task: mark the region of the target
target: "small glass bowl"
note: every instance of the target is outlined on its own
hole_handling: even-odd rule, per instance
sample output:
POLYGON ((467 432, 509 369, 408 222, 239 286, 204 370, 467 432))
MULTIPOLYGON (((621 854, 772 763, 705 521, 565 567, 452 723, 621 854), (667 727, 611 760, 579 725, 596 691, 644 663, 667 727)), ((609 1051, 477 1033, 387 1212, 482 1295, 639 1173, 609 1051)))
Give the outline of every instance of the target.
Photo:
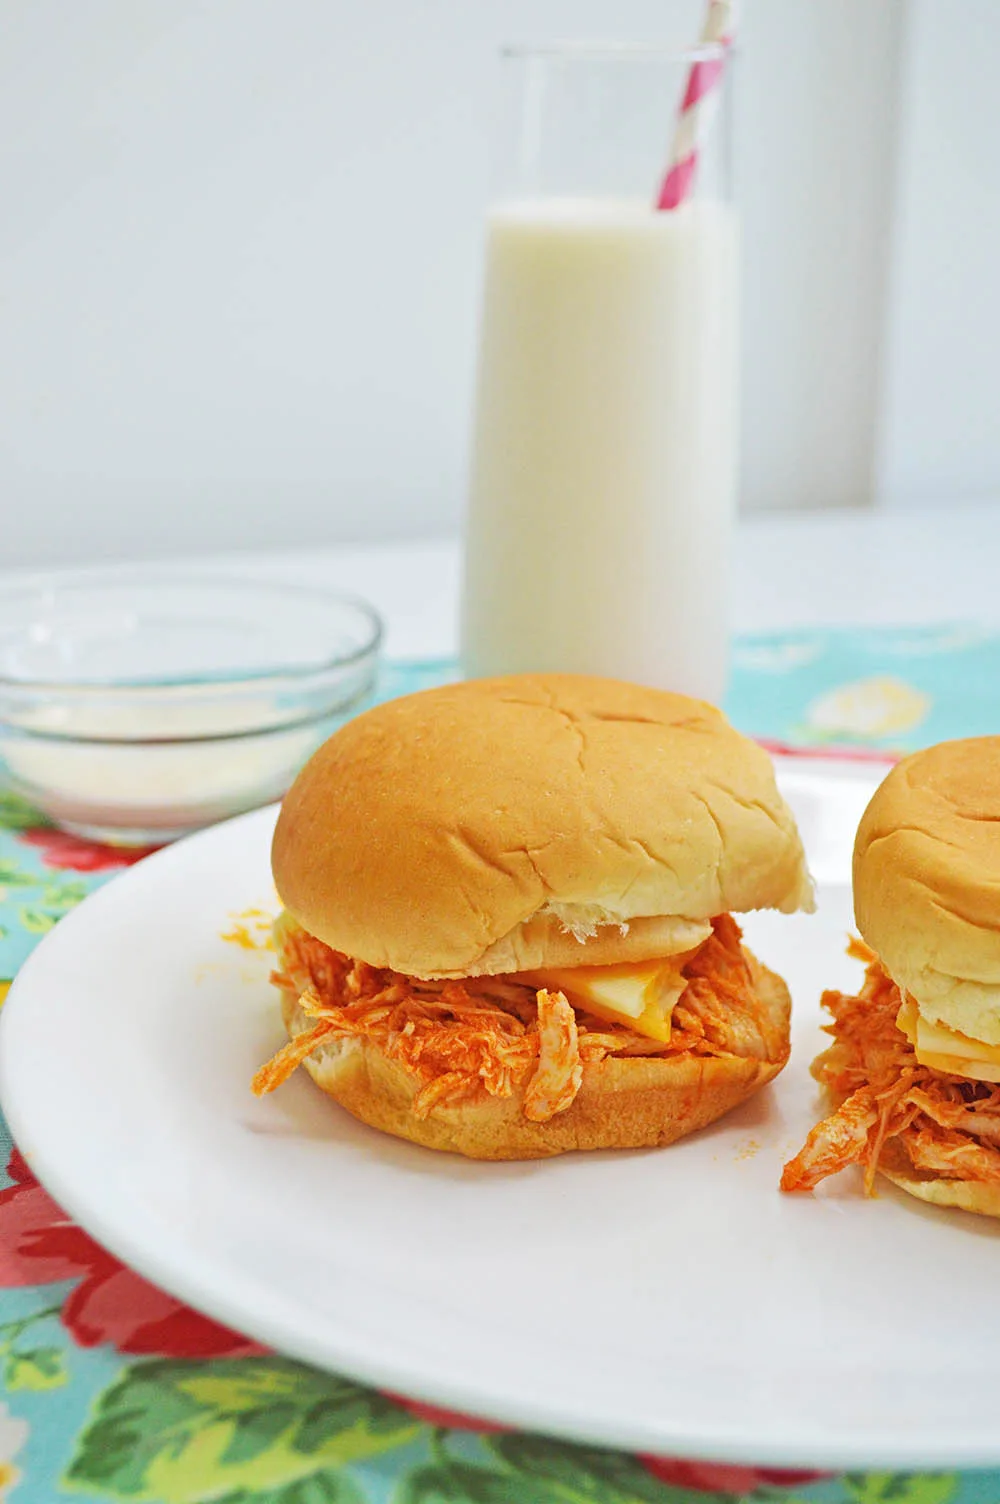
POLYGON ((383 629, 375 610, 360 601, 307 588, 163 569, 116 568, 36 575, 0 589, 0 777, 57 824, 81 836, 121 845, 155 845, 281 797, 308 755, 371 695, 383 629))

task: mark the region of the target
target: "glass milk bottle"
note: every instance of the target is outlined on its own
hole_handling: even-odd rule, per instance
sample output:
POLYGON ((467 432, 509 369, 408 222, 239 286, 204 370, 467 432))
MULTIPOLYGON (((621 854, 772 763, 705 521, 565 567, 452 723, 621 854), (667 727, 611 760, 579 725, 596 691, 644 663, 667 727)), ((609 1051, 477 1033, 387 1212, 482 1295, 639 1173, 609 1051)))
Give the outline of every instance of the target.
POLYGON ((738 223, 729 199, 727 90, 719 84, 720 107, 699 146, 697 171, 689 197, 669 212, 654 207, 678 107, 694 64, 719 62, 718 48, 676 56, 646 49, 564 48, 509 51, 503 65, 516 97, 510 184, 489 212, 462 613, 463 668, 469 676, 536 670, 559 670, 610 675, 719 701, 726 685, 728 565, 738 459, 738 223))

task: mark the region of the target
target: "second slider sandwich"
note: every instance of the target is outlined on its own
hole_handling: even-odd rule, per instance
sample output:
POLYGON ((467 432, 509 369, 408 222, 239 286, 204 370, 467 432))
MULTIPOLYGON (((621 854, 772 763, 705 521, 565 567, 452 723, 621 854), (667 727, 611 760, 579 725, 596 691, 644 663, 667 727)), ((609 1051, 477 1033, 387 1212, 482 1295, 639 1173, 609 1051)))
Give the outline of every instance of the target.
POLYGON ((744 947, 733 914, 763 907, 790 912, 813 904, 800 838, 765 753, 704 702, 614 681, 569 675, 530 675, 462 683, 392 701, 350 722, 313 756, 286 797, 274 837, 272 869, 285 910, 276 924, 277 982, 289 1043, 257 1074, 255 1090, 270 1091, 302 1063, 319 1086, 355 1116, 380 1129, 429 1146, 489 1159, 536 1157, 566 1150, 665 1144, 716 1119, 774 1077, 787 1061, 789 1000, 785 985, 744 947))
POLYGON ((871 800, 857 832, 853 866, 855 916, 863 942, 853 941, 850 952, 868 964, 859 994, 824 993, 833 1043, 813 1064, 813 1074, 830 1092, 835 1110, 812 1130, 800 1153, 785 1168, 781 1186, 787 1190, 808 1190, 851 1163, 864 1165, 869 1192, 879 1172, 916 1197, 943 1206, 1000 1217, 1000 736, 941 743, 904 759, 887 776, 871 800))

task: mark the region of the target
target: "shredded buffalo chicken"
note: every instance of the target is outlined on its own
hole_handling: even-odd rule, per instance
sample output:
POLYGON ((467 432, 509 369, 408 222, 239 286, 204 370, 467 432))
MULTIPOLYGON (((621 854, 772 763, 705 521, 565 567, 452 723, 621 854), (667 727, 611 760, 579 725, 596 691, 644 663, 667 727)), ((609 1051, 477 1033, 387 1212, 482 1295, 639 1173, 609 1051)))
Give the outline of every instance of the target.
POLYGON ((732 1055, 777 1060, 785 1049, 784 1031, 757 999, 738 926, 728 914, 713 920, 713 934, 690 955, 683 969, 688 985, 675 1006, 670 1041, 665 1044, 572 1006, 564 993, 547 991, 508 976, 472 977, 457 981, 421 980, 365 964, 333 950, 297 926, 289 925, 279 939, 281 969, 271 975, 275 985, 298 996, 300 1010, 310 1022, 257 1073, 252 1086, 258 1095, 275 1090, 316 1049, 335 1040, 371 1040, 391 1059, 404 1064, 420 1082, 413 1111, 424 1118, 439 1104, 454 1105, 482 1091, 505 1098, 524 1082, 523 1112, 531 1120, 541 1122, 570 1107, 579 1089, 585 1066, 611 1056, 655 1056, 685 1052, 700 1056, 732 1055))
POLYGON ((867 963, 866 980, 857 997, 832 990, 823 994, 822 1004, 834 1021, 825 1028, 835 1042, 813 1063, 812 1074, 841 1104, 811 1131, 800 1153, 785 1166, 780 1186, 787 1191, 811 1190, 825 1178, 855 1163, 865 1166, 865 1189, 870 1195, 880 1161, 904 1173, 928 1173, 936 1177, 1000 1184, 1000 1085, 949 1074, 921 1064, 896 1021, 902 1002, 900 992, 869 947, 853 939, 848 953, 867 963))

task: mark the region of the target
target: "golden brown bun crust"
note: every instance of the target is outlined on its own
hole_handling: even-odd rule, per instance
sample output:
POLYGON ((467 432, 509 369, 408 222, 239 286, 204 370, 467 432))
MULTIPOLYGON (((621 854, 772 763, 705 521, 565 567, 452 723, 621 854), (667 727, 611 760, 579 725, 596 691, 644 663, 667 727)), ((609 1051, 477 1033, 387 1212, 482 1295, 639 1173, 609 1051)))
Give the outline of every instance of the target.
POLYGON ((854 854, 854 902, 858 927, 897 984, 911 994, 928 1018, 988 1043, 1000 1045, 1000 736, 945 742, 906 758, 891 771, 872 799, 858 829, 854 854))
MULTIPOLYGON (((601 954, 579 943, 578 965, 626 958, 615 946, 619 923, 643 916, 676 916, 703 921, 724 912, 769 907, 790 911, 811 905, 811 890, 793 817, 777 791, 770 758, 707 703, 611 680, 571 675, 524 675, 461 683, 390 701, 349 722, 314 755, 286 795, 273 842, 273 869, 281 900, 305 928, 337 950, 414 977, 459 976, 569 963, 523 946, 520 926, 553 903, 567 930, 600 926, 601 954)), ((650 933, 648 950, 636 960, 669 953, 661 935, 650 933)))
MULTIPOLYGON (((304 1065, 318 1085, 358 1119, 384 1132, 430 1147, 484 1160, 506 1160, 545 1157, 572 1150, 649 1147, 668 1144, 718 1119, 774 1078, 788 1059, 789 994, 783 980, 765 968, 748 953, 756 991, 780 1029, 784 1047, 776 1058, 765 1060, 737 1057, 697 1057, 688 1053, 661 1058, 612 1058, 584 1067, 583 1082, 571 1107, 544 1123, 531 1122, 523 1114, 524 1084, 508 1098, 490 1097, 484 1090, 466 1104, 435 1108, 425 1120, 413 1116, 412 1103, 420 1082, 408 1071, 367 1042, 351 1040, 316 1050, 304 1065)), ((282 1009, 290 1037, 308 1024, 293 993, 282 992, 282 1009)))
POLYGON ((923 1201, 945 1208, 963 1210, 985 1216, 1000 1217, 1000 1185, 935 1177, 918 1171, 913 1168, 904 1152, 889 1142, 879 1165, 879 1172, 901 1189, 923 1201))

